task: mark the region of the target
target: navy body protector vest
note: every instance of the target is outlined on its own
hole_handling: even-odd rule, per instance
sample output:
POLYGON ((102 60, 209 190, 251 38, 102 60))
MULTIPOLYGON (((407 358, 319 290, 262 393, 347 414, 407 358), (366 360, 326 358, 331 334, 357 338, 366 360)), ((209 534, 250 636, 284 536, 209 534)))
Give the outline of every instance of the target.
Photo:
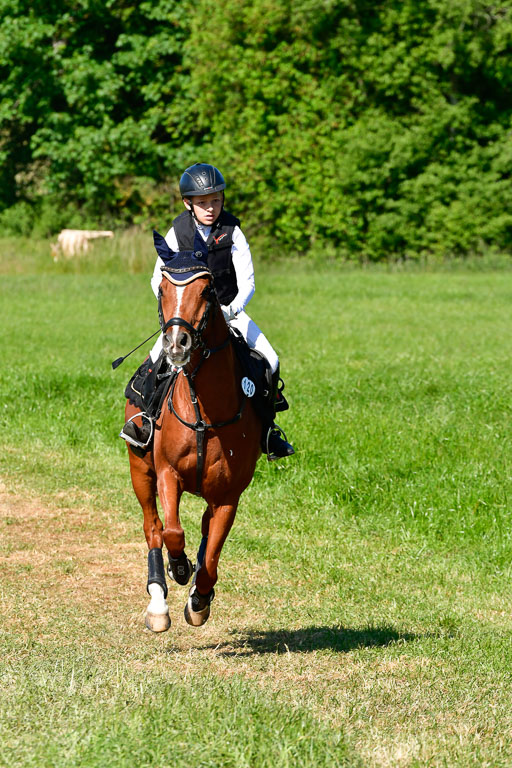
POLYGON ((219 301, 223 305, 229 305, 238 293, 238 288, 235 271, 232 260, 231 250, 233 242, 233 231, 235 227, 240 225, 240 221, 234 216, 223 210, 212 228, 206 243, 197 229, 195 222, 190 212, 186 211, 179 215, 173 222, 173 228, 176 235, 180 251, 185 250, 202 251, 207 257, 208 266, 213 275, 215 288, 219 301))

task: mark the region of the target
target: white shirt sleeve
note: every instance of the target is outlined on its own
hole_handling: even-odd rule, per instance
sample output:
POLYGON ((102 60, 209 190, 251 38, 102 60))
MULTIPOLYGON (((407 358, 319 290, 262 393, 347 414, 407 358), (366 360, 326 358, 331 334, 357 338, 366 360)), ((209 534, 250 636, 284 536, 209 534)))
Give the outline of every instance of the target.
POLYGON ((159 287, 161 283, 162 277, 161 267, 164 266, 164 261, 159 257, 157 257, 152 277, 151 278, 151 287, 156 297, 158 298, 159 287))
MULTIPOLYGON (((151 281, 151 287, 156 297, 158 297, 158 292, 162 277, 161 269, 164 265, 164 261, 159 257, 157 257, 151 281)), ((176 236, 172 227, 166 235, 165 239, 169 247, 175 252, 179 250, 176 236)))
POLYGON ((244 235, 237 225, 233 232, 232 260, 236 275, 238 288, 238 293, 229 306, 232 315, 237 315, 244 309, 254 294, 255 290, 255 283, 253 263, 249 245, 244 235))
MULTIPOLYGON (((255 288, 254 269, 249 245, 240 228, 236 226, 233 232, 232 259, 238 286, 238 293, 224 313, 231 317, 238 314, 243 310, 254 294, 255 288)), ((159 256, 156 261, 154 271, 151 280, 151 286, 155 296, 158 296, 158 291, 161 281, 161 268, 165 264, 159 256)), ((169 248, 175 252, 179 250, 177 238, 173 228, 171 228, 165 238, 169 248)))
POLYGON ((167 244, 172 251, 176 253, 179 249, 177 238, 173 228, 171 228, 168 232, 165 237, 167 244))

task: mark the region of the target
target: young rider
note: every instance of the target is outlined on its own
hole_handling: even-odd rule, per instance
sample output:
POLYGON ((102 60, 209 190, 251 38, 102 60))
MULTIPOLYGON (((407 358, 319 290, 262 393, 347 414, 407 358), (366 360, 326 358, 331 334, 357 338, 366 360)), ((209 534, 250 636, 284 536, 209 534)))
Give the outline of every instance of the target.
MULTIPOLYGON (((198 163, 186 169, 180 179, 180 190, 186 210, 175 219, 165 239, 172 251, 202 251, 213 274, 215 287, 222 311, 229 325, 238 330, 251 348, 261 353, 267 360, 272 371, 273 397, 277 395, 279 379, 279 360, 268 340, 244 310, 255 291, 254 272, 250 249, 237 218, 224 210, 224 192, 226 185, 221 172, 212 165, 198 163)), ((283 437, 271 418, 262 443, 270 460, 292 455, 295 450, 283 437)), ((141 428, 131 421, 125 424, 120 436, 135 446, 145 447, 152 431, 148 414, 141 428)), ((165 263, 158 256, 151 282, 152 289, 157 297, 161 281, 161 268, 165 263)), ((151 362, 156 363, 162 351, 162 334, 150 352, 151 362)))

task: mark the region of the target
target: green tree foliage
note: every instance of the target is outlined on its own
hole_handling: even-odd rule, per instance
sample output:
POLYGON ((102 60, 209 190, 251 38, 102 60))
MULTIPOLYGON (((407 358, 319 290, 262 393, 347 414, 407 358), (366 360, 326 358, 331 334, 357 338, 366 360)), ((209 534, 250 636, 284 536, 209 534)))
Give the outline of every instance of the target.
POLYGON ((137 4, 130 0, 33 2, 0 0, 0 151, 2 160, 1 221, 16 211, 21 222, 29 217, 21 205, 35 205, 50 227, 78 212, 96 225, 167 219, 177 199, 176 181, 183 166, 196 161, 211 161, 220 166, 228 180, 228 205, 241 215, 252 240, 268 253, 285 249, 371 259, 432 253, 463 253, 512 249, 512 182, 510 178, 512 111, 512 19, 510 2, 494 6, 478 0, 401 0, 251 0, 215 0, 167 0, 137 4))
POLYGON ((213 156, 221 158, 230 170, 236 169, 237 199, 254 226, 272 233, 274 242, 307 252, 311 248, 376 259, 386 255, 415 255, 425 251, 467 253, 492 245, 509 249, 512 243, 512 223, 510 165, 512 20, 509 7, 491 7, 477 0, 378 2, 355 0, 332 2, 258 0, 241 8, 232 0, 218 0, 206 25, 206 2, 195 17, 189 47, 192 59, 218 41, 214 67, 203 57, 193 71, 192 80, 203 95, 199 118, 209 137, 213 156))
POLYGON ((179 148, 170 153, 168 148, 181 146, 184 114, 172 108, 174 98, 186 86, 187 78, 181 74, 182 49, 187 33, 185 4, 179 0, 161 0, 157 3, 108 0, 77 0, 68 3, 63 0, 0 0, 0 72, 0 148, 2 159, 2 202, 5 207, 24 200, 40 202, 50 226, 60 227, 77 211, 81 220, 133 223, 150 208, 168 207, 169 194, 174 192, 169 180, 175 177, 180 166, 179 148))

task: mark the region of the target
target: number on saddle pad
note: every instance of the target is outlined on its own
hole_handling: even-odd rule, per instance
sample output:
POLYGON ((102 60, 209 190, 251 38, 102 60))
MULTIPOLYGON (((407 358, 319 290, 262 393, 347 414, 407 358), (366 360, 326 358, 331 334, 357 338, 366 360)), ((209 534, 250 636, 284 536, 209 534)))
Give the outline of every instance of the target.
POLYGON ((241 366, 244 377, 242 384, 242 389, 247 396, 252 397, 255 393, 264 399, 270 398, 272 390, 272 372, 269 363, 263 355, 255 350, 250 349, 245 339, 231 327, 233 346, 241 366), (252 395, 247 392, 244 387, 244 381, 248 381, 253 384, 254 388, 252 395))

